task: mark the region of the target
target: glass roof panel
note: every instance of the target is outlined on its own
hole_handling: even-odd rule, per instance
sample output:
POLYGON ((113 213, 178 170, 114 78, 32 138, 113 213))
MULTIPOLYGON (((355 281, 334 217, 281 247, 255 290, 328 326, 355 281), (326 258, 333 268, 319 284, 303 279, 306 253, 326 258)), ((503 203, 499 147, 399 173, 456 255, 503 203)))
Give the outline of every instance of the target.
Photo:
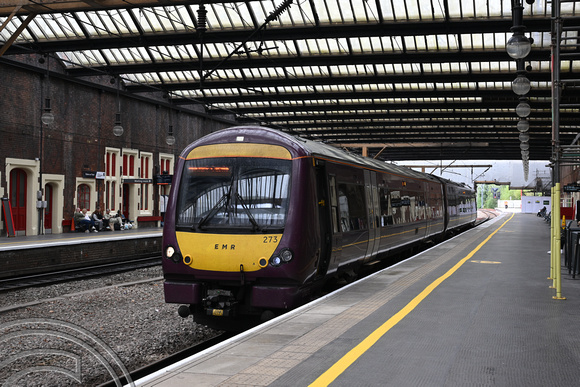
MULTIPOLYGON (((210 30, 214 30, 225 29, 223 30, 246 28, 253 28, 254 26, 251 15, 245 3, 213 3, 205 8, 208 10, 207 19, 207 25, 210 30)), ((259 7, 253 7, 256 9, 259 7)))
POLYGON ((127 10, 105 10, 103 11, 97 11, 87 12, 84 25, 92 26, 92 31, 87 31, 100 36, 120 36, 138 32, 136 26, 131 19, 127 10))
MULTIPOLYGON (((153 84, 161 82, 163 78, 163 75, 154 73, 139 73, 135 74, 129 74, 124 77, 129 81, 138 84, 153 84)), ((164 79, 168 79, 167 74, 164 79)))
MULTIPOLYGON (((195 29, 198 5, 160 6, 84 12, 43 14, 37 16, 19 36, 14 44, 57 42, 69 41, 78 48, 56 53, 71 70, 98 66, 99 75, 109 66, 134 65, 137 69, 121 75, 128 83, 149 85, 158 90, 165 85, 192 84, 188 89, 171 92, 184 98, 227 97, 272 96, 282 96, 279 101, 230 102, 218 105, 229 108, 268 107, 269 111, 260 113, 257 117, 277 116, 296 122, 298 117, 320 116, 331 104, 337 107, 335 114, 358 114, 372 104, 392 104, 401 112, 447 111, 446 106, 456 102, 478 104, 482 98, 475 92, 501 90, 512 97, 510 80, 494 80, 495 73, 508 72, 515 74, 516 63, 505 55, 505 45, 512 33, 508 31, 494 32, 478 23, 471 33, 468 26, 471 20, 511 20, 511 1, 446 0, 375 0, 364 1, 338 0, 312 0, 292 3, 282 11, 283 0, 257 0, 206 4, 208 12, 208 38, 201 46, 195 29), (407 27, 404 23, 445 22, 463 27, 455 31, 418 29, 416 34, 403 28, 393 32, 391 24, 407 27), (490 52, 490 59, 482 62, 469 60, 469 51, 490 52), (203 73, 208 79, 199 91, 199 53, 208 63, 202 62, 203 73), (309 33, 300 28, 295 36, 288 29, 293 26, 311 27, 318 23, 322 27, 309 33), (444 62, 434 56, 432 61, 422 59, 440 53, 454 58, 444 62), (192 70, 163 71, 164 64, 170 64, 192 70), (104 38, 120 38, 126 38, 117 46, 108 44, 104 38), (257 30, 273 12, 279 12, 264 29, 257 30), (341 38, 341 27, 352 29, 351 36, 341 38), (287 115, 274 108, 295 106, 287 115), (340 93, 340 97, 352 92, 352 98, 331 98, 333 93, 340 93), (381 22, 388 25, 374 34, 370 34, 381 22), (432 90, 434 97, 425 97, 419 92, 432 90), (385 77, 378 82, 368 82, 368 77, 385 77), (475 80, 464 81, 467 74, 477 74, 475 80), (412 59, 414 53, 420 53, 421 63, 412 59), (169 37, 166 45, 160 42, 165 33, 169 37), (489 74, 489 81, 481 81, 481 74, 489 74), (312 94, 312 100, 303 101, 304 94, 312 94), (178 33, 175 43, 170 41, 173 33, 178 33), (399 93, 405 97, 384 98, 399 93), (461 60, 456 56, 464 53, 467 59, 461 60), (264 86, 256 86, 258 80, 264 80, 264 86), (460 79, 453 79, 453 74, 462 74, 460 79), (237 31, 233 40, 229 31, 237 31), (422 104, 418 110, 410 104, 422 104), (291 97, 294 93, 299 94, 296 101, 291 97), (190 33, 190 41, 182 38, 190 33), (323 95, 320 100, 314 92, 323 95), (436 104, 427 110, 427 104, 436 104)), ((524 4, 524 25, 529 17, 550 17, 551 6, 544 1, 536 0, 534 4, 524 4)), ((525 32, 534 39, 533 50, 548 50, 551 43, 550 32, 544 31, 525 32)), ((19 16, 6 23, 0 34, 0 40, 6 42, 25 19, 19 16)), ((551 66, 547 57, 543 60, 526 61, 536 72, 548 73, 551 66)), ((580 72, 580 61, 562 60, 563 72, 580 72)), ((539 77, 532 79, 532 90, 549 90, 549 82, 539 77)), ((576 3, 563 3, 563 13, 578 15, 580 7, 576 3)), ((529 98, 539 104, 550 102, 544 91, 535 97, 532 91, 529 98)), ((453 124, 454 117, 441 117, 434 121, 453 124)), ((576 41, 578 31, 567 31, 564 35, 576 41)), ((491 107, 484 111, 500 114, 505 111, 491 107)), ((511 117, 514 108, 505 108, 506 117, 511 117)), ((375 118, 386 123, 394 118, 375 118)), ((534 107, 535 112, 544 111, 546 107, 534 107)))
POLYGON ((29 28, 33 29, 36 36, 39 40, 48 39, 72 39, 82 34, 82 31, 77 22, 72 16, 71 14, 44 14, 36 16, 33 23, 29 24, 29 28))
POLYGON ((86 51, 62 52, 57 54, 62 61, 67 65, 71 67, 77 67, 98 66, 106 64, 105 58, 101 54, 100 50, 90 50, 86 51))

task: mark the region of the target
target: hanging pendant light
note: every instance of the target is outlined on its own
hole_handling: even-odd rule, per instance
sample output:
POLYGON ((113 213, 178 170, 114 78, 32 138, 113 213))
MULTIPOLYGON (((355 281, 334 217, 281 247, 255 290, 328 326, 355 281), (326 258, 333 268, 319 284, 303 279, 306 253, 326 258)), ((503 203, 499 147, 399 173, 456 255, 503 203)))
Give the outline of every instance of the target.
POLYGON ((118 137, 122 136, 124 132, 124 129, 121 122, 121 108, 120 103, 119 92, 120 82, 119 77, 116 78, 117 88, 117 92, 116 96, 117 104, 117 112, 115 115, 115 124, 113 128, 113 134, 118 137))

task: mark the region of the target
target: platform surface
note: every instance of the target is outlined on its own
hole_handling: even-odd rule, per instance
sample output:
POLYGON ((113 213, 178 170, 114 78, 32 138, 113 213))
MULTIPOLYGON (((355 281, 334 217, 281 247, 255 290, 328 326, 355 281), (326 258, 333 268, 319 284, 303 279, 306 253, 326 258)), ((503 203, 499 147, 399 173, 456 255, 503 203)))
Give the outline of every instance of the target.
POLYGON ((231 339, 217 346, 135 382, 139 386, 161 387, 200 386, 442 386, 580 386, 580 282, 573 280, 563 269, 562 294, 567 300, 555 300, 550 276, 550 225, 533 214, 511 214, 506 213, 412 258, 231 339))
POLYGON ((90 243, 109 242, 121 239, 132 239, 158 237, 162 237, 162 228, 135 228, 135 229, 115 231, 103 231, 95 233, 72 232, 57 234, 50 234, 26 236, 6 237, 0 239, 0 251, 6 251, 44 247, 81 244, 90 243))

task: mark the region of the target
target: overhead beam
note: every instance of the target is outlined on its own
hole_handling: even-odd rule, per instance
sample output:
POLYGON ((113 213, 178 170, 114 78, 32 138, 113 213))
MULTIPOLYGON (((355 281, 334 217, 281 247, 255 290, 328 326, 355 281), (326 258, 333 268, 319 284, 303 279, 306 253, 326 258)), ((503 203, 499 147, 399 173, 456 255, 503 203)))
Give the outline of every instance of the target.
MULTIPOLYGON (((426 83, 430 84, 443 83, 455 83, 468 82, 473 84, 481 82, 487 82, 491 79, 497 82, 513 82, 514 74, 507 72, 480 72, 481 73, 445 74, 424 73, 420 74, 403 74, 360 76, 328 76, 306 77, 270 78, 253 78, 247 77, 242 80, 204 80, 203 89, 219 89, 278 88, 300 86, 304 86, 353 85, 374 84, 372 85, 412 83, 426 83)), ((163 83, 150 83, 146 85, 128 85, 127 90, 134 93, 145 92, 151 92, 153 88, 158 87, 168 91, 193 90, 199 90, 201 86, 199 81, 193 80, 189 82, 163 83)), ((530 78, 535 82, 551 82, 550 71, 543 72, 535 72, 530 78)))
MULTIPOLYGON (((249 59, 247 57, 233 58, 224 62, 220 59, 211 60, 207 59, 203 62, 205 69, 218 68, 222 70, 250 68, 291 68, 295 66, 316 66, 369 65, 419 63, 461 63, 466 61, 466 54, 462 52, 434 52, 425 52, 389 53, 346 55, 319 55, 284 57, 257 56, 249 59)), ((68 70, 71 76, 94 76, 104 72, 113 75, 129 73, 140 73, 174 71, 198 71, 200 64, 196 57, 188 61, 168 58, 164 61, 160 60, 155 63, 143 63, 103 66, 93 66, 89 68, 72 68, 68 70)), ((495 51, 475 51, 469 52, 469 62, 510 62, 503 49, 495 51)), ((530 53, 526 59, 530 61, 545 61, 549 59, 550 52, 549 48, 535 50, 530 53)), ((69 51, 75 51, 74 42, 70 42, 69 51)), ((38 45, 38 49, 42 49, 42 45, 38 45)))
POLYGON ((391 148, 414 147, 462 147, 466 146, 473 147, 486 147, 490 144, 486 142, 467 142, 463 143, 449 142, 403 142, 401 143, 330 143, 328 144, 336 147, 353 148, 391 148))
MULTIPOLYGON (((67 12, 75 12, 97 10, 129 8, 149 7, 173 5, 182 5, 191 4, 199 1, 194 0, 190 1, 184 0, 179 1, 163 0, 133 0, 129 1, 123 0, 45 0, 41 1, 21 0, 0 0, 0 16, 6 16, 10 9, 20 6, 22 8, 16 13, 19 15, 26 15, 34 13, 39 14, 43 14, 67 12)), ((204 0, 203 3, 215 2, 215 0, 204 0)))
MULTIPOLYGON (((0 56, 1 58, 4 54, 11 46, 22 32, 29 24, 34 18, 37 14, 32 13, 27 16, 27 17, 19 26, 17 29, 4 44, 0 49, 0 56)), ((4 23, 2 27, 4 28, 4 23)))

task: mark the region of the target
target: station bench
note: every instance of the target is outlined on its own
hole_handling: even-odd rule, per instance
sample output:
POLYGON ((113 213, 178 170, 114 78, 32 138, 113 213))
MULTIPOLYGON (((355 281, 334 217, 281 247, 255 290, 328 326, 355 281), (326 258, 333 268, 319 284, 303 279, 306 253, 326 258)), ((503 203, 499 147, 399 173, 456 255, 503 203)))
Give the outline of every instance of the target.
POLYGON ((162 221, 164 219, 160 216, 138 216, 137 219, 138 227, 141 228, 154 227, 158 227, 158 222, 162 221))

